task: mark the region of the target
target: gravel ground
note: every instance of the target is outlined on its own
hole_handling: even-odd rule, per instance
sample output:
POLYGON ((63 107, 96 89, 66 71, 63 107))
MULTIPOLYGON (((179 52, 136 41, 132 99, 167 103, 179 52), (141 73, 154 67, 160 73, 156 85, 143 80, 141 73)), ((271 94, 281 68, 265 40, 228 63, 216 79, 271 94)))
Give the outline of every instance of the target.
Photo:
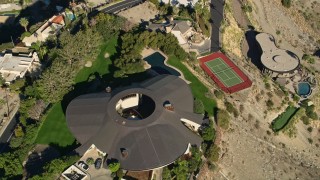
POLYGON ((138 24, 144 21, 149 21, 150 19, 154 19, 158 12, 156 9, 155 5, 146 1, 144 3, 126 10, 120 12, 118 15, 122 16, 129 20, 131 22, 135 24, 138 24))

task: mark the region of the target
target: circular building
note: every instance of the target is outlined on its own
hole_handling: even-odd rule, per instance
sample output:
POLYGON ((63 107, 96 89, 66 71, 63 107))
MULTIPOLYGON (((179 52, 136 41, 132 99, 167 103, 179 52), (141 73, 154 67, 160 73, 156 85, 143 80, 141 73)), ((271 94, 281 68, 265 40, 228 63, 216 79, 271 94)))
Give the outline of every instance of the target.
POLYGON ((265 33, 261 33, 257 35, 256 34, 256 39, 259 44, 261 48, 262 53, 261 58, 261 62, 264 68, 263 71, 265 74, 269 74, 272 77, 291 77, 297 73, 300 62, 299 58, 293 53, 291 51, 285 50, 278 48, 275 44, 275 40, 273 36, 269 34, 265 33))
POLYGON ((129 87, 113 90, 108 89, 108 93, 105 92, 83 95, 76 98, 68 105, 66 113, 68 127, 75 137, 82 145, 75 150, 80 154, 84 154, 93 143, 100 150, 107 154, 107 159, 115 159, 119 161, 122 169, 131 170, 148 170, 164 166, 173 162, 187 151, 190 144, 200 146, 202 140, 195 132, 201 125, 203 116, 198 114, 193 114, 193 98, 189 86, 181 79, 175 76, 169 75, 160 75, 139 84, 135 84, 129 87))

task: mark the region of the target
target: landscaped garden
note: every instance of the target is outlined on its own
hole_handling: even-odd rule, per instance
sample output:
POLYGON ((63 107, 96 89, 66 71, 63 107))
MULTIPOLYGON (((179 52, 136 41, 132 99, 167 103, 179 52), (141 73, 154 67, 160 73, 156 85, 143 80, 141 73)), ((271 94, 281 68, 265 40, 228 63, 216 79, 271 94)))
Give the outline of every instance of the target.
POLYGON ((272 130, 275 132, 277 132, 285 127, 295 114, 297 112, 298 108, 290 106, 288 106, 285 112, 281 114, 275 119, 273 120, 272 125, 272 130))
POLYGON ((209 92, 209 90, 206 86, 201 83, 199 79, 190 72, 182 63, 177 57, 173 56, 169 56, 168 63, 168 64, 173 66, 179 69, 184 75, 185 79, 191 82, 192 83, 188 85, 190 86, 194 97, 195 97, 203 102, 205 109, 206 113, 207 111, 209 115, 212 116, 214 112, 214 108, 216 107, 216 102, 212 99, 207 98, 205 95, 205 94, 209 92))
MULTIPOLYGON (((69 130, 66 124, 66 120, 63 108, 61 102, 54 104, 43 123, 39 131, 37 136, 36 143, 43 144, 54 144, 63 147, 73 144, 74 140, 75 140, 73 136, 69 130)), ((101 51, 96 60, 92 64, 90 68, 85 67, 78 73, 75 79, 75 83, 86 82, 90 75, 96 72, 101 76, 107 74, 109 71, 108 67, 112 64, 111 60, 104 58, 105 53, 109 53, 109 55, 113 55, 116 51, 115 47, 117 42, 117 38, 114 38, 109 41, 101 46, 101 51)))

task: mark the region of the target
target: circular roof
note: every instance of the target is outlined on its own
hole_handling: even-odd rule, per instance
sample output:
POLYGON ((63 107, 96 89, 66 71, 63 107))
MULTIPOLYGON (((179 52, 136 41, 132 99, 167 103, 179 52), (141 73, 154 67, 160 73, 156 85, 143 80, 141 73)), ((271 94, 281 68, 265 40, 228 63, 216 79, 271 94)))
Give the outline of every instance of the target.
POLYGON ((269 34, 265 33, 261 33, 256 36, 257 43, 258 42, 259 43, 262 50, 261 62, 265 67, 266 68, 273 71, 282 73, 289 72, 293 71, 294 70, 299 66, 300 62, 299 58, 293 53, 287 50, 279 49, 281 48, 276 47, 273 36, 269 34))
POLYGON ((75 137, 82 145, 77 150, 81 155, 93 144, 102 151, 108 154, 108 159, 115 159, 119 160, 122 168, 129 170, 145 170, 152 169, 172 163, 186 151, 189 143, 199 145, 201 144, 201 138, 181 123, 180 118, 184 118, 198 124, 202 124, 202 116, 193 113, 193 98, 189 86, 181 79, 175 76, 169 75, 159 75, 142 83, 133 85, 129 87, 121 89, 117 89, 109 93, 104 92, 79 96, 68 105, 66 113, 68 127, 75 137), (119 115, 115 108, 119 100, 125 96, 134 93, 143 94, 150 97, 155 103, 155 108, 152 114, 144 119, 140 120, 129 120, 119 115), (171 111, 164 108, 164 103, 169 101, 174 106, 174 110, 171 111))

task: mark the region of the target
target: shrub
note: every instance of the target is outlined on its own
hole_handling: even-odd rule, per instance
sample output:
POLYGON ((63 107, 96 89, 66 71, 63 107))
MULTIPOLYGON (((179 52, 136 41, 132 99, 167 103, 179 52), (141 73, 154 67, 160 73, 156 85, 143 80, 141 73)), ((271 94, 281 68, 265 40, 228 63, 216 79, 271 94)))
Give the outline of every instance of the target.
POLYGON ((290 8, 291 4, 291 0, 281 0, 282 5, 287 8, 290 8))
POLYGON ((305 54, 302 56, 302 60, 304 60, 311 64, 314 64, 315 62, 315 60, 311 55, 305 54))
POLYGON ((252 11, 252 7, 250 5, 246 4, 241 7, 244 12, 247 12, 251 13, 252 11))
POLYGON ((217 122, 218 122, 217 124, 222 128, 226 130, 229 128, 229 121, 230 117, 227 111, 223 110, 218 110, 217 115, 217 122))
POLYGON ((212 126, 206 126, 206 127, 202 129, 201 134, 202 137, 204 141, 213 141, 213 140, 215 136, 215 131, 212 126))
POLYGON ((311 126, 306 129, 311 133, 313 129, 311 126))
POLYGON ((219 158, 221 149, 217 145, 213 144, 212 144, 208 150, 206 154, 206 156, 210 162, 217 162, 219 158))
POLYGON ((88 165, 92 165, 94 163, 94 159, 90 157, 86 159, 86 162, 88 165))
POLYGON ((214 90, 214 94, 218 99, 222 99, 224 95, 222 91, 218 90, 214 90))
POLYGON ((311 144, 313 144, 313 140, 310 138, 308 138, 308 142, 311 144))
POLYGON ((306 116, 302 116, 301 120, 302 120, 305 125, 309 125, 310 123, 310 121, 308 117, 306 116))
POLYGON ((117 172, 120 168, 120 163, 118 162, 111 162, 108 166, 109 170, 113 173, 117 172))
POLYGON ((205 113, 204 112, 204 106, 202 101, 198 99, 195 99, 194 102, 194 113, 201 114, 205 113))
POLYGON ((20 39, 22 40, 26 37, 32 36, 31 35, 31 33, 29 32, 25 32, 21 35, 20 39))
POLYGON ((266 104, 268 108, 272 108, 274 105, 273 101, 269 100, 268 101, 267 99, 266 104))
POLYGON ((269 90, 271 89, 271 85, 267 82, 265 84, 265 88, 269 90))

